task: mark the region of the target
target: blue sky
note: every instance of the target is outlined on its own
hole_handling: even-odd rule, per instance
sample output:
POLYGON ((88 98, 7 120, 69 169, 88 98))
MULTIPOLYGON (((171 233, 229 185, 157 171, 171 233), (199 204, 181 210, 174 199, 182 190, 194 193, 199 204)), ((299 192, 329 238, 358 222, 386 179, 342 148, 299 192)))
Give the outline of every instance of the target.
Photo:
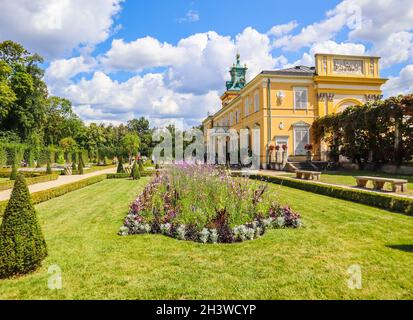
POLYGON ((150 1, 114 0, 14 0, 0 0, 0 41, 10 39, 21 43, 32 52, 37 52, 45 57, 46 79, 51 94, 62 96, 71 100, 75 110, 86 122, 103 122, 122 123, 133 117, 148 116, 153 124, 180 119, 187 125, 198 124, 207 113, 217 111, 220 106, 219 97, 225 88, 229 68, 238 50, 249 69, 248 74, 249 80, 263 69, 277 69, 299 64, 313 65, 315 53, 363 54, 381 56, 381 76, 390 79, 383 89, 386 96, 413 91, 413 2, 409 0, 276 1, 272 0, 239 1, 235 3, 212 0, 177 1, 157 0, 150 1))

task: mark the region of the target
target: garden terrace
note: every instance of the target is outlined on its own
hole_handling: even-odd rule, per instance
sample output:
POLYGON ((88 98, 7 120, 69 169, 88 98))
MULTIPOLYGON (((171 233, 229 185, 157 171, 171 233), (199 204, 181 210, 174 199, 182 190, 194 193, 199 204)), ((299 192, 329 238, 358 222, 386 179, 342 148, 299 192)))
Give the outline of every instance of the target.
POLYGON ((304 227, 299 229, 270 230, 260 239, 229 245, 205 245, 198 243, 177 240, 160 235, 150 235, 120 237, 116 234, 130 203, 149 181, 149 176, 137 181, 121 179, 107 180, 48 201, 36 206, 39 220, 47 242, 49 255, 37 272, 18 278, 0 281, 0 299, 413 299, 413 246, 413 218, 364 205, 273 184, 268 184, 268 192, 275 196, 282 205, 288 204, 296 211, 301 213, 304 227), (50 290, 46 285, 49 278, 48 267, 55 263, 63 270, 63 290, 50 290), (352 290, 346 285, 349 278, 348 268, 355 264, 360 265, 362 272, 362 290, 352 290))

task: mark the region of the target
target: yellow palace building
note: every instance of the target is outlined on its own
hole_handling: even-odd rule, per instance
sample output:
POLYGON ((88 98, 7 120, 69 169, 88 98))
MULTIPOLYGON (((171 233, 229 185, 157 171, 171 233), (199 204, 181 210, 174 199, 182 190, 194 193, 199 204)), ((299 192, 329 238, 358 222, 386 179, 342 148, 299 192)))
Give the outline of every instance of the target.
POLYGON ((276 146, 287 146, 288 161, 304 161, 306 157, 306 145, 311 144, 313 148, 314 160, 327 161, 327 150, 323 143, 314 140, 311 130, 311 126, 315 119, 333 113, 341 112, 349 106, 360 105, 372 100, 382 98, 381 86, 387 81, 379 77, 379 57, 324 54, 315 54, 315 67, 297 66, 287 69, 268 71, 263 71, 246 84, 245 78, 247 67, 241 65, 239 54, 236 62, 230 70, 231 80, 226 83, 227 91, 221 96, 222 104, 220 110, 213 115, 208 116, 203 122, 205 137, 208 129, 216 128, 227 129, 249 129, 260 129, 260 162, 262 167, 266 168, 270 162, 276 146))

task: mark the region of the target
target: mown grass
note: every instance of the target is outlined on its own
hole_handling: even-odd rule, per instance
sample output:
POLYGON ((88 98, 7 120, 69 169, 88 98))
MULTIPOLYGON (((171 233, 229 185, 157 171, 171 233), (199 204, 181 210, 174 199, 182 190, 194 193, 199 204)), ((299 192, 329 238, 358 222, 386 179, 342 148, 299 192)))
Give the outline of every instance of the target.
MULTIPOLYGON (((373 176, 398 179, 403 179, 408 180, 408 186, 407 195, 413 195, 413 176, 392 174, 388 174, 380 172, 364 170, 357 171, 355 170, 340 170, 338 171, 330 171, 322 172, 320 179, 321 183, 322 182, 339 185, 350 186, 357 186, 354 176, 373 176)), ((386 183, 384 189, 384 190, 391 191, 391 184, 386 183)), ((373 188, 373 183, 368 181, 367 188, 373 188)), ((295 177, 295 174, 287 174, 287 176, 295 177)))
POLYGON ((305 227, 301 229, 271 230, 260 239, 231 245, 209 245, 180 241, 160 235, 149 235, 120 237, 116 235, 128 208, 129 203, 148 180, 144 178, 137 182, 128 180, 108 180, 35 206, 49 247, 49 255, 42 268, 33 274, 9 280, 0 280, 0 299, 302 299, 413 299, 413 218, 362 205, 279 186, 272 185, 269 190, 282 203, 287 203, 302 214, 305 227), (49 276, 46 269, 53 264, 58 264, 62 270, 63 290, 49 290, 47 284, 49 276), (351 290, 347 285, 347 269, 354 264, 361 265, 363 289, 351 290))

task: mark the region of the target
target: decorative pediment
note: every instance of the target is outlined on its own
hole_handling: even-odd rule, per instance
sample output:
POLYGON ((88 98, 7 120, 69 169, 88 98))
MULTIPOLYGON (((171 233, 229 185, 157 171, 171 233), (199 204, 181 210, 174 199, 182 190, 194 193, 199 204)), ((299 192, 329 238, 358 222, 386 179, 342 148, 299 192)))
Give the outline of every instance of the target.
POLYGON ((300 122, 293 123, 292 126, 295 127, 310 127, 310 124, 307 123, 303 121, 298 121, 300 122))

